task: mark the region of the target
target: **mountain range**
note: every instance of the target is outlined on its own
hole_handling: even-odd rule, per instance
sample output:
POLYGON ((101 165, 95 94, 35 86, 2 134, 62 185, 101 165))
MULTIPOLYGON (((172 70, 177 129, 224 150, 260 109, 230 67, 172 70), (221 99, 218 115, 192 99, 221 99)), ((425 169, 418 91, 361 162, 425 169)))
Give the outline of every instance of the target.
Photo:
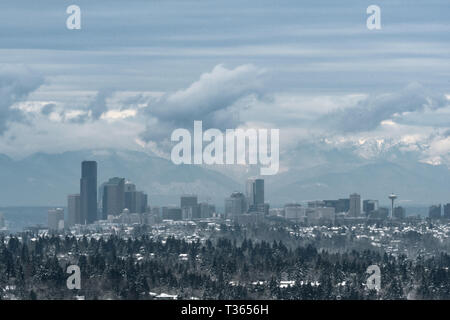
MULTIPOLYGON (((243 168, 239 171, 229 171, 225 168, 191 165, 175 165, 169 160, 143 152, 135 151, 106 149, 73 151, 56 154, 36 153, 18 161, 0 153, 0 207, 9 206, 65 206, 68 194, 79 193, 79 183, 82 160, 96 160, 98 164, 98 185, 115 176, 123 177, 135 183, 138 189, 148 193, 150 205, 179 204, 180 194, 197 194, 201 201, 208 201, 222 208, 226 197, 234 191, 244 191, 245 179, 255 170, 243 168)), ((265 196, 272 206, 282 205, 288 202, 301 202, 306 200, 343 198, 354 192, 360 193, 363 199, 379 199, 381 204, 388 204, 387 195, 393 192, 399 195, 399 203, 405 206, 450 202, 450 171, 445 165, 432 165, 419 162, 409 157, 390 159, 384 157, 367 159, 362 158, 350 150, 342 150, 335 148, 316 149, 305 147, 293 157, 289 157, 289 168, 273 176, 265 176, 265 196)))

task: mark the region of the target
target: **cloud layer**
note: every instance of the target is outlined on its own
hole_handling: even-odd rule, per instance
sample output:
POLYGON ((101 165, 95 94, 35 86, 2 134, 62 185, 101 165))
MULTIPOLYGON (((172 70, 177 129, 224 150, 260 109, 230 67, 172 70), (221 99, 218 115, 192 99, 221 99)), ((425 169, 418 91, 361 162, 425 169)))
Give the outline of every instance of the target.
POLYGON ((448 105, 448 101, 443 93, 436 93, 428 90, 418 83, 411 83, 403 89, 397 92, 372 95, 361 101, 355 106, 334 111, 319 119, 320 122, 324 122, 328 125, 337 130, 346 133, 367 131, 371 131, 375 129, 385 120, 391 119, 395 116, 399 116, 405 113, 420 111, 427 109, 433 111, 448 105))
POLYGON ((0 65, 0 135, 2 135, 7 129, 9 123, 15 121, 20 121, 24 119, 22 112, 17 109, 13 109, 12 106, 16 103, 24 100, 30 93, 34 91, 44 83, 43 77, 29 69, 29 68, 22 65, 0 65))
POLYGON ((239 126, 244 121, 238 116, 245 107, 245 97, 261 95, 263 88, 265 70, 251 65, 242 65, 230 70, 222 65, 217 65, 209 72, 202 74, 199 79, 191 84, 188 88, 165 94, 157 100, 150 102, 146 108, 142 109, 141 114, 149 118, 146 131, 141 135, 144 140, 157 142, 171 136, 170 132, 177 128, 192 128, 194 120, 202 120, 204 128, 217 128, 222 130, 239 126))
MULTIPOLYGON (((230 67, 220 64, 203 73, 183 88, 166 92, 128 92, 102 89, 83 93, 68 101, 31 100, 26 96, 33 95, 44 82, 43 78, 26 67, 8 66, 1 69, 2 120, 1 125, 3 136, 0 140, 0 147, 4 153, 17 156, 38 151, 57 152, 90 148, 117 148, 149 151, 166 158, 173 144, 170 140, 171 132, 177 128, 192 129, 194 120, 202 120, 204 129, 213 128, 224 129, 242 127, 280 128, 280 159, 282 172, 301 165, 314 165, 328 161, 319 155, 323 146, 353 153, 362 159, 386 157, 392 160, 403 155, 412 159, 433 164, 450 164, 449 122, 450 106, 444 92, 428 88, 418 83, 406 84, 403 89, 378 93, 356 92, 349 94, 321 94, 274 90, 266 80, 274 75, 273 70, 249 64, 230 67), (305 153, 302 149, 306 144, 309 151, 305 153)), ((236 170, 236 174, 242 175, 242 171, 236 170)))

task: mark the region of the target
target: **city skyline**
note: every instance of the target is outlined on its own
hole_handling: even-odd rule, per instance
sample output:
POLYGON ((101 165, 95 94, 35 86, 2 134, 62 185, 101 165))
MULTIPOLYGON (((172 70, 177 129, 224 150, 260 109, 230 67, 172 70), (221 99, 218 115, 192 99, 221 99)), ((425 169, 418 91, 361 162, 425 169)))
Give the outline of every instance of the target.
POLYGON ((335 308, 312 308, 334 310, 344 300, 450 300, 450 8, 448 0, 307 1, 291 0, 169 0, 98 1, 6 0, 0 2, 0 293, 0 300, 148 300, 145 310, 156 313, 159 300, 179 300, 162 310, 166 317, 255 318, 279 319, 292 301, 294 315, 305 300, 335 300, 335 308))
MULTIPOLYGON (((263 216, 276 215, 290 220, 288 216, 295 217, 291 220, 299 222, 299 215, 306 218, 310 213, 309 220, 313 219, 314 215, 318 217, 333 214, 337 217, 348 217, 378 219, 395 219, 400 220, 410 217, 429 217, 433 219, 446 218, 450 217, 450 203, 446 202, 436 203, 431 203, 418 212, 415 208, 402 205, 397 205, 392 208, 392 203, 384 203, 379 200, 353 193, 346 198, 334 199, 313 199, 298 200, 293 203, 289 203, 270 205, 270 194, 268 198, 269 201, 264 201, 264 179, 253 177, 247 179, 239 191, 230 192, 231 196, 223 199, 225 203, 223 207, 218 203, 194 194, 179 194, 174 196, 181 200, 179 207, 172 202, 156 205, 150 203, 145 193, 138 190, 135 184, 124 178, 112 177, 98 187, 98 195, 96 209, 96 218, 89 223, 101 220, 108 220, 108 215, 117 217, 123 214, 126 208, 130 214, 139 214, 148 213, 155 217, 179 220, 201 219, 214 216, 218 217, 235 219, 237 214, 258 213, 263 216), (121 205, 117 206, 117 190, 112 198, 115 209, 108 214, 108 210, 104 210, 106 201, 102 191, 109 185, 113 186, 120 181, 123 185, 120 201, 121 205), (333 213, 324 211, 320 208, 334 208, 333 213), (311 208, 320 209, 315 214, 311 208), (257 190, 261 190, 259 196, 257 190)), ((58 221, 49 215, 61 208, 65 222, 64 227, 69 228, 77 224, 85 224, 82 219, 80 194, 67 194, 67 206, 56 206, 49 210, 48 221, 58 221)), ((81 170, 80 189, 83 184, 83 175, 88 177, 97 171, 96 161, 86 161, 82 160, 81 170)), ((129 221, 143 221, 137 215, 129 221)), ((384 198, 391 199, 392 193, 384 198)), ((59 222, 48 223, 54 226, 59 222)), ((51 229, 61 229, 58 227, 52 227, 51 229)), ((399 195, 395 195, 396 201, 399 195)))
MULTIPOLYGON (((377 199, 362 199, 360 194, 352 193, 349 197, 335 200, 320 200, 308 201, 303 205, 298 202, 285 204, 282 209, 276 207, 271 208, 269 203, 265 201, 265 194, 264 179, 256 177, 248 178, 245 183, 245 194, 238 191, 232 192, 230 197, 225 198, 224 211, 216 210, 216 206, 206 202, 199 202, 197 194, 186 194, 180 195, 180 206, 171 205, 151 207, 146 194, 136 189, 136 185, 124 178, 113 177, 99 186, 100 193, 97 200, 97 161, 83 161, 81 165, 80 194, 71 194, 67 196, 67 216, 62 208, 56 208, 48 210, 48 227, 51 232, 65 230, 65 220, 68 227, 91 224, 98 221, 119 221, 123 223, 138 223, 163 221, 167 219, 172 220, 192 220, 209 218, 213 217, 232 220, 239 223, 246 223, 259 221, 270 216, 278 216, 297 223, 334 223, 339 219, 366 219, 375 221, 390 220, 402 220, 407 218, 405 207, 393 205, 398 195, 391 193, 387 196, 391 202, 390 210, 385 207, 380 207, 377 199), (92 210, 87 204, 82 205, 82 196, 85 203, 92 202, 95 198, 95 218, 85 218, 93 215, 92 210)), ((430 206, 428 215, 430 219, 450 219, 450 203, 430 206)), ((417 215, 408 215, 417 218, 417 215)))

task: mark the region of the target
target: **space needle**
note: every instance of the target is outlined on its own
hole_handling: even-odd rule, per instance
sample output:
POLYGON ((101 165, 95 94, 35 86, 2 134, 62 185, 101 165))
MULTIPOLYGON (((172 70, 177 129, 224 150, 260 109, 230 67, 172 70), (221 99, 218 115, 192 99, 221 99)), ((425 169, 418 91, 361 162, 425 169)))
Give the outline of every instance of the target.
POLYGON ((398 196, 393 193, 391 193, 388 198, 391 200, 391 218, 393 218, 394 208, 394 201, 397 197, 398 196))

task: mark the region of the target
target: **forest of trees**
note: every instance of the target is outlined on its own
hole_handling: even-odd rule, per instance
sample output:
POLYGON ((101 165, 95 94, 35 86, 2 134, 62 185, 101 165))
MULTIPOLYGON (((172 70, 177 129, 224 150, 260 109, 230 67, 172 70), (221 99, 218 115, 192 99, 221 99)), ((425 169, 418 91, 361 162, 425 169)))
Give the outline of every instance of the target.
POLYGON ((310 244, 293 247, 284 243, 280 240, 271 242, 251 240, 245 237, 238 240, 218 236, 214 239, 192 243, 170 237, 163 240, 144 235, 129 240, 114 236, 99 239, 69 236, 50 236, 33 238, 24 234, 20 240, 16 237, 0 239, 0 298, 33 299, 72 299, 77 295, 90 299, 153 299, 151 292, 158 293, 177 294, 180 300, 195 297, 202 299, 426 299, 450 299, 450 255, 443 253, 427 259, 419 257, 413 261, 404 256, 396 257, 370 250, 350 250, 343 252, 330 252, 310 244), (374 263, 381 268, 381 291, 368 290, 365 286, 368 275, 365 269, 374 263), (66 285, 68 265, 77 264, 81 271, 81 290, 69 290, 66 285), (295 281, 295 285, 280 289, 280 281, 295 281))

